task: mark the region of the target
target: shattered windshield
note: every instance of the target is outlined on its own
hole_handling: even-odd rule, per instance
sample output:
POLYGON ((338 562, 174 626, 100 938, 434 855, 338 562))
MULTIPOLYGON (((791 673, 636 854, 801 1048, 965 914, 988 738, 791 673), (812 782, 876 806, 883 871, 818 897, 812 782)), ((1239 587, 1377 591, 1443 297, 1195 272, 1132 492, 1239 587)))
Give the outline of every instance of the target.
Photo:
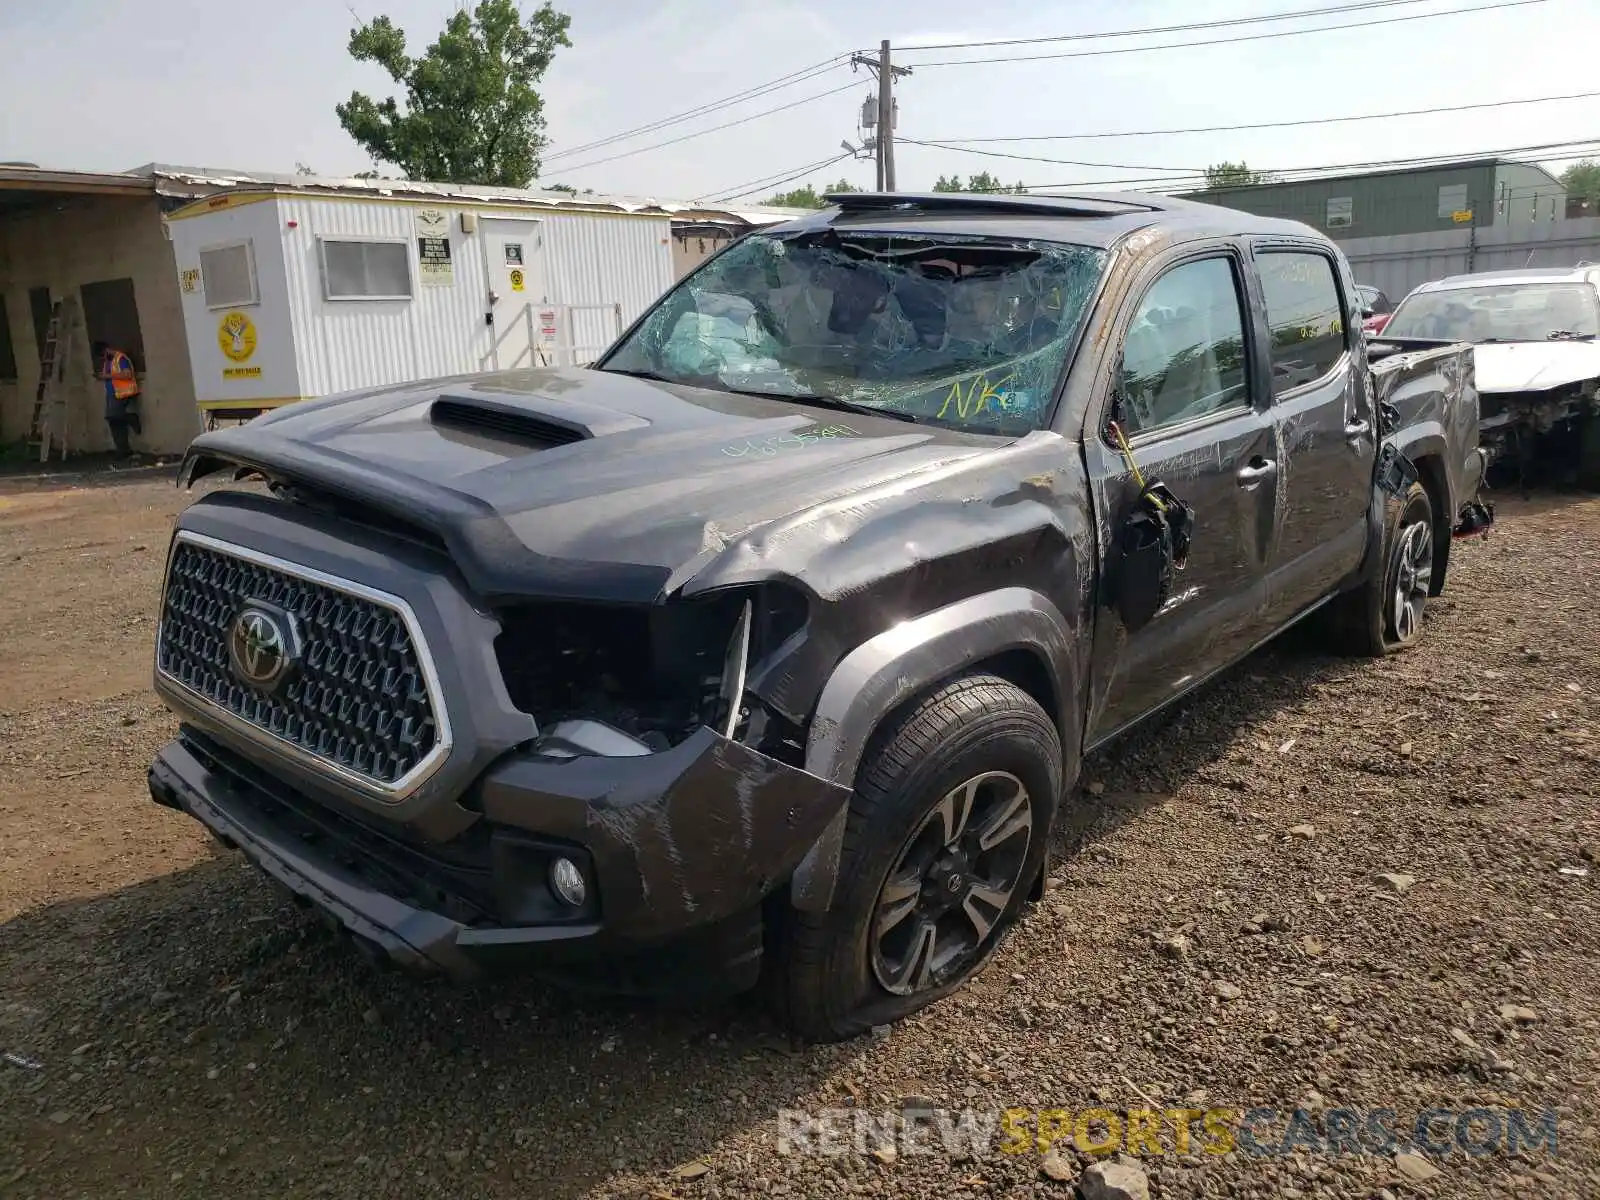
POLYGON ((1078 245, 972 237, 824 232, 795 235, 756 235, 731 246, 666 296, 639 327, 604 360, 600 369, 656 377, 679 383, 790 399, 841 402, 977 432, 1019 434, 1043 427, 1063 363, 1105 261, 1104 251, 1078 245))
POLYGON ((1556 336, 1594 337, 1600 330, 1600 308, 1595 287, 1585 283, 1516 284, 1464 287, 1414 294, 1403 301, 1384 329, 1383 337, 1474 342, 1544 341, 1556 336))

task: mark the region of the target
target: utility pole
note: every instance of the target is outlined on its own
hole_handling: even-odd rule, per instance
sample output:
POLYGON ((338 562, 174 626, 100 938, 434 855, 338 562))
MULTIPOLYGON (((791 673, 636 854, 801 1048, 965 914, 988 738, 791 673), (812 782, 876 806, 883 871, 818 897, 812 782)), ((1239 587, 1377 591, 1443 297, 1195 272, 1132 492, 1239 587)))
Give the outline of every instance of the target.
POLYGON ((878 77, 879 91, 879 122, 878 159, 881 190, 892 192, 896 189, 893 149, 894 107, 890 41, 884 40, 880 44, 878 77))
MULTIPOLYGON (((871 146, 875 154, 877 173, 877 191, 896 191, 893 139, 897 108, 893 92, 893 83, 896 77, 911 75, 911 69, 892 66, 890 41, 882 40, 878 56, 858 54, 852 56, 852 66, 866 66, 876 74, 878 86, 875 120, 876 130, 871 146)), ((867 116, 873 115, 869 98, 867 116)))

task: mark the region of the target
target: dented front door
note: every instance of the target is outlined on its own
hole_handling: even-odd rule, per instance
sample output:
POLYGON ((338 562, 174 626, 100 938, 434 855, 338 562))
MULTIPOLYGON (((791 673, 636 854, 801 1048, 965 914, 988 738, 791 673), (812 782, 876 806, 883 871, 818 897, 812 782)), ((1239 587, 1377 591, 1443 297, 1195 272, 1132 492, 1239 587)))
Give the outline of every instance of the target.
POLYGON ((1146 478, 1163 481, 1193 513, 1192 542, 1187 564, 1175 574, 1167 603, 1144 627, 1127 629, 1103 591, 1096 615, 1087 744, 1104 740, 1248 651, 1261 634, 1267 566, 1273 542, 1278 461, 1276 430, 1252 360, 1254 332, 1245 301, 1243 249, 1231 242, 1169 258, 1150 271, 1122 323, 1118 339, 1121 371, 1114 411, 1108 396, 1085 434, 1085 458, 1102 540, 1101 584, 1115 576, 1118 530, 1137 502, 1139 489, 1123 456, 1103 434, 1107 418, 1116 411, 1130 428, 1132 457, 1146 478))

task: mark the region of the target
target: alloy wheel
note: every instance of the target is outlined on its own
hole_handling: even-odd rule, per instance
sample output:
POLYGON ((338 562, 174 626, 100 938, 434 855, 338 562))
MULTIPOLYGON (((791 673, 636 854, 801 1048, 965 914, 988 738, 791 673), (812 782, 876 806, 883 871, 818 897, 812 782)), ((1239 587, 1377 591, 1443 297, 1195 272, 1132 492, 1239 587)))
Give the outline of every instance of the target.
POLYGON ((871 964, 878 983, 892 994, 907 995, 941 986, 959 976, 982 956, 1019 886, 1034 834, 1031 797, 1016 775, 997 771, 980 774, 951 789, 927 815, 905 845, 880 890, 873 914, 870 942, 871 964))
POLYGON ((1418 521, 1404 527, 1397 540, 1396 555, 1397 559, 1390 615, 1393 631, 1399 642, 1409 642, 1419 633, 1431 583, 1433 552, 1431 530, 1427 521, 1418 521))

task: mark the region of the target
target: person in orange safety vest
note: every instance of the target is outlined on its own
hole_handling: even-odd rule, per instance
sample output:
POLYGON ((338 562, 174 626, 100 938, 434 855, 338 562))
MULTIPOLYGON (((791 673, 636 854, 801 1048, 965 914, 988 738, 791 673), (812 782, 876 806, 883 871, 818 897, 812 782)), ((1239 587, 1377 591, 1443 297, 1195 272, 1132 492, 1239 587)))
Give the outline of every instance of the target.
POLYGON ((99 373, 105 384, 105 417, 118 454, 130 456, 129 432, 140 433, 141 429, 138 408, 140 389, 131 357, 127 353, 104 342, 97 342, 95 348, 100 364, 99 373))

